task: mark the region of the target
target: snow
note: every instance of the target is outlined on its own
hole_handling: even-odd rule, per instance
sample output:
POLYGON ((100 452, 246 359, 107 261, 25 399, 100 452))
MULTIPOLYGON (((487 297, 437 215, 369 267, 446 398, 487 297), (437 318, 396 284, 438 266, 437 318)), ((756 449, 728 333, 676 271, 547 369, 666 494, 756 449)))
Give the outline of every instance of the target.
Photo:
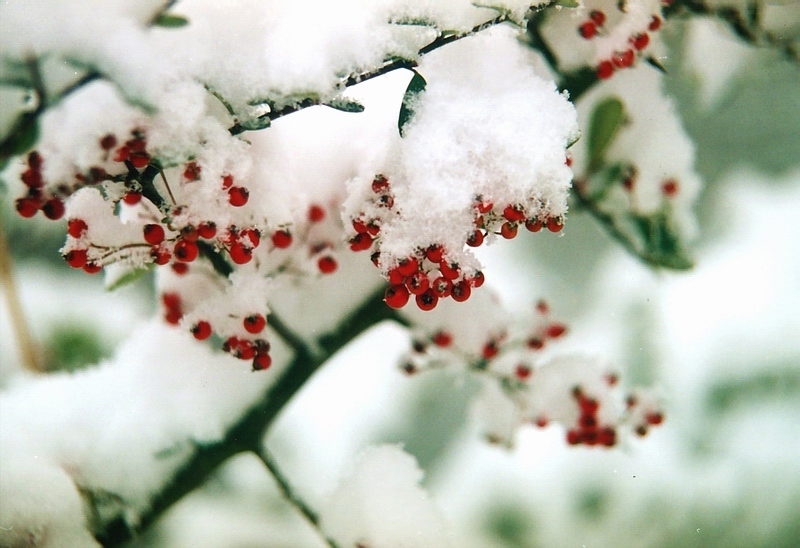
POLYGON ((428 494, 417 485, 424 475, 413 458, 397 446, 385 445, 365 449, 354 464, 352 473, 344 479, 323 508, 321 514, 322 529, 343 547, 361 544, 376 548, 407 547, 441 547, 452 546, 451 535, 443 518, 428 494))

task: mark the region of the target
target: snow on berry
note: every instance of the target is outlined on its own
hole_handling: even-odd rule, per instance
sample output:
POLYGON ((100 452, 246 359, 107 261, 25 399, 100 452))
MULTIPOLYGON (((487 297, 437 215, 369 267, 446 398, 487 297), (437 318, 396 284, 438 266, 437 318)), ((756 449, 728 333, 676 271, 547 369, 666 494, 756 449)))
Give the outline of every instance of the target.
MULTIPOLYGON (((429 55, 418 68, 429 83, 413 107, 414 114, 401 139, 385 160, 385 171, 357 177, 349 183, 350 196, 345 203, 345 215, 356 231, 350 246, 361 249, 362 229, 375 221, 381 229, 375 236, 380 269, 386 277, 405 261, 413 261, 434 281, 439 275, 454 282, 473 278, 481 267, 473 255, 465 249, 465 244, 479 245, 475 221, 509 238, 517 225, 503 226, 510 214, 515 223, 530 219, 561 218, 566 213, 566 196, 573 175, 565 162, 566 148, 577 136, 576 112, 553 84, 536 76, 511 29, 497 28, 429 55), (430 260, 429 250, 435 248, 437 261, 430 260)), ((432 299, 417 299, 428 309, 432 299)), ((407 277, 414 272, 400 272, 407 277)))

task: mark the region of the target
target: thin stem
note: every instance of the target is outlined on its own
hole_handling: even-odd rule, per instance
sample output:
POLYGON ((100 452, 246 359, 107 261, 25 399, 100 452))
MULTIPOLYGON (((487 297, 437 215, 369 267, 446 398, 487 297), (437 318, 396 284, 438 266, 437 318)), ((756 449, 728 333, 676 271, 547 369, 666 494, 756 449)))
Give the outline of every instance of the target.
MULTIPOLYGON (((375 78, 399 69, 412 69, 418 65, 418 61, 409 59, 393 58, 385 61, 381 66, 364 72, 351 75, 344 79, 339 85, 339 89, 344 89, 365 81, 375 78)), ((496 17, 478 25, 465 32, 446 34, 441 34, 434 40, 419 50, 417 54, 420 58, 429 53, 446 45, 470 36, 471 36, 509 20, 507 13, 502 13, 496 17)), ((305 99, 299 102, 265 114, 258 118, 262 120, 267 119, 271 121, 299 111, 309 107, 321 104, 319 100, 311 99, 305 99)), ((233 136, 248 130, 238 122, 228 129, 233 136)))
POLYGON ((10 254, 6 242, 6 236, 0 223, 0 284, 2 284, 8 305, 10 318, 16 337, 23 366, 31 372, 40 373, 44 371, 41 360, 24 315, 14 277, 10 254))
POLYGON ((326 544, 332 548, 337 548, 337 544, 331 539, 325 536, 319 526, 319 518, 316 512, 312 509, 307 504, 292 487, 288 480, 267 448, 262 446, 256 454, 261 460, 272 475, 285 499, 300 512, 319 535, 326 544))

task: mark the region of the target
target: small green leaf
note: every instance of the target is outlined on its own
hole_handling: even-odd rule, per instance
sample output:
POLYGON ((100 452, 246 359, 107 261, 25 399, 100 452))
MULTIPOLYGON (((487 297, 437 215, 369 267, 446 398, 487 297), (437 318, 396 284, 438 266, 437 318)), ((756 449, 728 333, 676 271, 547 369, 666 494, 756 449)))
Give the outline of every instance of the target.
POLYGON ((153 25, 165 28, 179 28, 188 25, 189 22, 187 18, 179 15, 169 14, 161 14, 153 23, 153 25))
POLYGON ((557 0, 555 3, 556 6, 558 6, 570 8, 575 8, 579 7, 579 4, 577 0, 557 0))
POLYGON ((364 111, 365 107, 359 102, 355 100, 342 97, 337 97, 323 104, 331 108, 345 112, 354 113, 359 113, 364 111))
POLYGON ((609 97, 598 104, 591 116, 588 138, 589 160, 589 172, 593 173, 602 167, 605 160, 605 155, 625 121, 625 114, 623 104, 619 98, 609 97))
POLYGON ((413 71, 414 75, 407 87, 400 109, 398 120, 398 127, 401 137, 404 136, 404 129, 411 119, 413 115, 413 104, 418 96, 425 90, 427 83, 425 79, 417 71, 413 71))
POLYGON ((110 292, 118 289, 139 280, 152 270, 153 266, 152 264, 145 268, 136 268, 127 272, 115 280, 105 288, 110 292))

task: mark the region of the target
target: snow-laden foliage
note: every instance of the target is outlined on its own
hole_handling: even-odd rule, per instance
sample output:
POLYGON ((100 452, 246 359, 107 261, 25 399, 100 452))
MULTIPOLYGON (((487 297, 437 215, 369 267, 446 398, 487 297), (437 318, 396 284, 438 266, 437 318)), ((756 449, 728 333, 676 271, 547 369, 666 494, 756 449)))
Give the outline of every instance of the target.
MULTIPOLYGON (((700 189, 692 146, 660 88, 660 75, 661 33, 671 9, 657 0, 588 1, 574 9, 545 2, 436 0, 217 2, 190 0, 184 2, 106 3, 5 2, 0 8, 0 22, 16 31, 1 36, 0 87, 24 91, 25 98, 2 117, 2 172, 20 216, 66 220, 63 256, 70 267, 94 274, 104 270, 110 290, 155 270, 160 321, 135 333, 110 365, 72 376, 58 375, 15 386, 0 398, 2 415, 22 418, 14 429, 2 429, 3 482, 12 493, 21 488, 14 473, 40 474, 62 486, 64 510, 31 511, 42 494, 38 488, 11 510, 14 542, 80 538, 72 480, 89 508, 89 528, 101 538, 113 516, 133 531, 175 475, 210 444, 221 443, 243 414, 258 404, 269 384, 286 382, 290 396, 335 352, 371 325, 387 318, 410 326, 415 339, 401 366, 409 375, 446 367, 477 377, 483 389, 475 407, 488 439, 511 447, 518 426, 560 424, 567 444, 612 448, 630 433, 641 436, 665 419, 652 393, 621 392, 618 373, 601 359, 569 352, 566 325, 554 319, 542 301, 528 318, 511 319, 491 290, 473 249, 531 232, 548 239, 566 229, 570 208, 588 211, 633 254, 658 267, 689 268, 688 244, 696 233, 691 208, 700 189), (41 398, 63 402, 65 414, 47 422, 29 403, 41 398), (87 423, 93 404, 110 410, 123 398, 126 405, 87 423), (131 409, 147 409, 153 424, 141 425, 131 409)), ((384 446, 366 455, 323 513, 321 529, 345 545, 445 545, 448 539, 418 482, 422 473, 408 455, 384 446), (425 527, 406 529, 404 511, 425 527), (376 485, 394 469, 398 484, 376 485)), ((264 429, 286 400, 262 416, 264 429)))

